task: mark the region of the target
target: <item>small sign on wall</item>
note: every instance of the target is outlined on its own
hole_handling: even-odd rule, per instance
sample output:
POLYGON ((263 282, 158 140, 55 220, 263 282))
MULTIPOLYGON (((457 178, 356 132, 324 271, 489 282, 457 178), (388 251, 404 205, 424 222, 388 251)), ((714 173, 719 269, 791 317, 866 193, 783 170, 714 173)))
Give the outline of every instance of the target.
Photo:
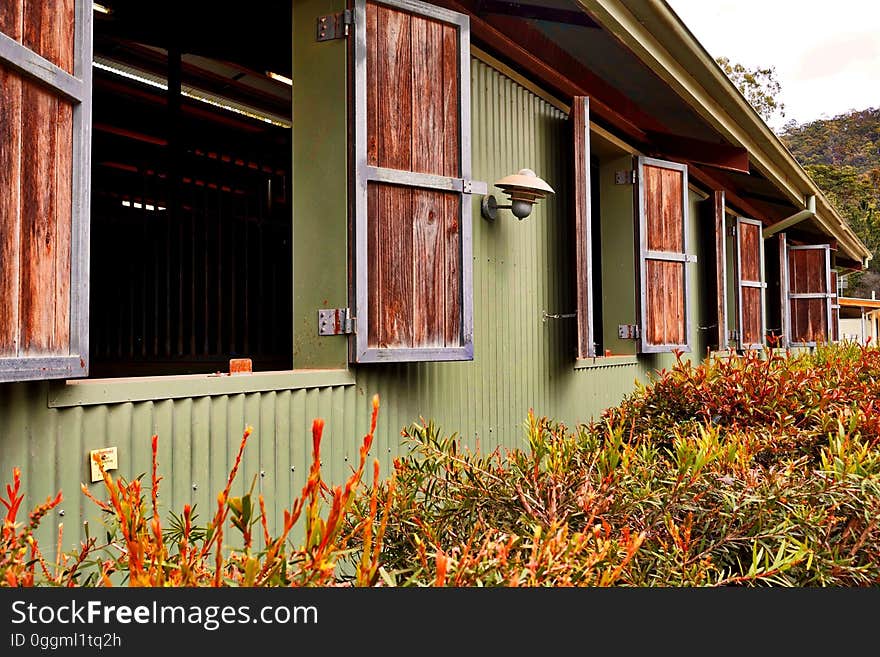
POLYGON ((118 468, 118 457, 117 446, 89 451, 89 462, 91 470, 91 482, 94 483, 102 480, 102 476, 101 471, 94 459, 96 455, 100 459, 105 471, 114 470, 118 468))

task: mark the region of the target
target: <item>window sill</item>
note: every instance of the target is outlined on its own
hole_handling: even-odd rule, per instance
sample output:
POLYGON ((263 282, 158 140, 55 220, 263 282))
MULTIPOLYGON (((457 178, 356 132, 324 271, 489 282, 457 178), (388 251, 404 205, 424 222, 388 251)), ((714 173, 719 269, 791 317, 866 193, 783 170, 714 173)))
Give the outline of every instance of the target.
POLYGON ((50 383, 47 406, 54 408, 198 397, 312 388, 355 385, 354 371, 339 369, 316 369, 232 374, 201 374, 197 375, 71 380, 50 383))
POLYGON ((584 359, 577 359, 574 365, 574 369, 592 369, 612 367, 634 365, 639 363, 637 355, 619 355, 617 356, 606 356, 584 359))

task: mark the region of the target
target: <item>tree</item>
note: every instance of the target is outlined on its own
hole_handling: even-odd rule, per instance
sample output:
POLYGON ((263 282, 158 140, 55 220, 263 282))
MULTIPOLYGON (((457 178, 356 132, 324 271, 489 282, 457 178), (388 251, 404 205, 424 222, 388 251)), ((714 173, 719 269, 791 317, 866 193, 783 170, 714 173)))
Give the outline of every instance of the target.
POLYGON ((768 122, 778 114, 780 118, 784 117, 784 104, 777 99, 781 91, 781 85, 777 79, 775 67, 749 69, 738 63, 733 63, 726 57, 720 57, 715 60, 722 69, 761 117, 768 122))
MULTIPOLYGON (((853 111, 830 118, 823 118, 800 125, 793 121, 785 125, 779 136, 792 153, 867 247, 874 253, 880 253, 880 109, 870 108, 860 111, 853 111)), ((870 271, 848 275, 847 295, 869 297, 871 291, 880 289, 880 260, 873 258, 870 263, 870 271)))

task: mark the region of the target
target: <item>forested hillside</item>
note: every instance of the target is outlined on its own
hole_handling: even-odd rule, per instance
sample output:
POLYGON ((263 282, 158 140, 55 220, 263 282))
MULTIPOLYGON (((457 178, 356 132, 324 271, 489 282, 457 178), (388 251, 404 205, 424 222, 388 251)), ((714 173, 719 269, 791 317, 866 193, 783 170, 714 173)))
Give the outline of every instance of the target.
POLYGON ((880 295, 880 109, 870 108, 804 124, 787 123, 780 136, 792 153, 805 168, 854 230, 875 255, 867 273, 850 277, 850 287, 846 292, 847 296, 870 296, 871 290, 876 290, 880 295))

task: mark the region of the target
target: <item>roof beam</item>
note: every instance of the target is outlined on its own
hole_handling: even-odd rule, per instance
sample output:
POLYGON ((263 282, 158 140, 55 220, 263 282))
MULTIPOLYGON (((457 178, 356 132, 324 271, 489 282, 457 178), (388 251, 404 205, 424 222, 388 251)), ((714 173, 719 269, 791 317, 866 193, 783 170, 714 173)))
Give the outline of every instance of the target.
POLYGON ((749 155, 746 149, 721 143, 708 141, 664 133, 649 131, 648 136, 652 144, 657 146, 666 155, 713 167, 749 174, 749 155))
POLYGON ((696 163, 691 162, 688 171, 688 175, 698 182, 712 190, 717 191, 723 191, 725 194, 725 201, 727 206, 735 206, 737 210, 746 214, 750 218, 765 222, 766 220, 766 213, 759 208, 736 193, 728 181, 724 180, 721 176, 716 173, 707 171, 696 165, 696 163))
POLYGON ((576 25, 591 28, 599 28, 599 25, 583 12, 533 5, 522 4, 517 2, 508 2, 493 0, 484 0, 477 3, 476 10, 477 14, 498 14, 538 20, 576 25))

